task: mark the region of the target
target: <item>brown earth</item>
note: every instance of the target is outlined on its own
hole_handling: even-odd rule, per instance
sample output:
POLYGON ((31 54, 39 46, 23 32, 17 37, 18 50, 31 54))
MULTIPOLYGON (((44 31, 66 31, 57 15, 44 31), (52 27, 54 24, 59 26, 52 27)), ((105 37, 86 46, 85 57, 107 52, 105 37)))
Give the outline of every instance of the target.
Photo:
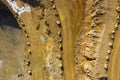
POLYGON ((119 27, 120 21, 120 1, 118 0, 60 0, 5 0, 0 1, 0 80, 120 80, 120 68, 119 56, 120 48, 119 44, 120 42, 119 37, 120 31, 119 27), (26 11, 27 5, 30 9, 30 12, 26 11), (24 11, 19 14, 20 9, 24 11), (15 2, 18 5, 15 8, 15 2), (14 10, 17 9, 17 11, 14 10))

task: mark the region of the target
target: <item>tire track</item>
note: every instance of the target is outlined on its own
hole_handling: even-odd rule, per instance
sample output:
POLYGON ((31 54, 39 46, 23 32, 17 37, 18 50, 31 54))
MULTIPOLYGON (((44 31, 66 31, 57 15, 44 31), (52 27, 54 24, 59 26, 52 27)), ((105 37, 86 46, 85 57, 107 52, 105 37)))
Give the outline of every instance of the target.
POLYGON ((115 31, 114 36, 115 36, 114 39, 115 37, 114 42, 112 52, 110 56, 110 60, 108 68, 108 76, 109 80, 120 80, 120 67, 119 69, 120 63, 120 59, 119 61, 120 53, 120 44, 119 46, 120 42, 120 37, 119 39, 120 35, 119 37, 120 33, 120 27, 119 29, 120 25, 119 23, 120 21, 120 16, 119 11, 120 13, 119 7, 119 3, 118 5, 119 1, 117 2, 116 0, 116 10, 118 13, 116 19, 117 19, 117 23, 116 23, 114 31, 115 31))
POLYGON ((112 40, 109 39, 109 37, 111 33, 114 28, 114 26, 116 23, 116 18, 117 14, 115 9, 116 9, 117 4, 117 0, 114 1, 114 2, 111 0, 107 1, 109 0, 105 1, 106 14, 104 20, 105 18, 104 26, 103 24, 104 28, 102 32, 102 36, 98 47, 100 47, 96 50, 98 50, 96 63, 95 64, 94 73, 93 71, 95 77, 98 73, 99 75, 98 76, 99 78, 104 76, 108 73, 106 72, 107 68, 107 65, 105 64, 108 64, 107 59, 106 61, 105 57, 110 55, 106 54, 108 49, 110 49, 108 45, 110 44, 108 43, 112 43, 112 40))

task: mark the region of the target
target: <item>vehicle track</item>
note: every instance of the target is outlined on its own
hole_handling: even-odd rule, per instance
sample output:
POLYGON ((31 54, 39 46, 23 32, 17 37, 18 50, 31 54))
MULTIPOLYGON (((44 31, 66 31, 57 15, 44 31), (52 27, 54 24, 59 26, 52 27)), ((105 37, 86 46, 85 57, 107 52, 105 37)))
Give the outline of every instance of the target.
POLYGON ((106 15, 104 17, 104 26, 103 24, 104 28, 102 32, 102 35, 100 43, 98 47, 100 48, 98 48, 97 61, 95 65, 94 72, 94 76, 96 74, 100 74, 99 77, 105 74, 106 74, 106 72, 104 68, 104 64, 108 64, 107 59, 106 61, 106 56, 109 56, 107 53, 108 50, 112 48, 109 47, 109 43, 113 43, 112 39, 110 38, 113 30, 114 30, 115 26, 117 20, 116 19, 117 14, 116 10, 117 4, 117 0, 113 0, 115 1, 113 3, 112 0, 107 0, 105 1, 106 15))
POLYGON ((119 61, 120 57, 119 59, 120 55, 120 44, 119 46, 120 42, 120 23, 119 25, 120 19, 119 7, 119 3, 120 1, 118 1, 118 7, 116 9, 117 13, 118 11, 117 18, 117 24, 114 30, 115 30, 115 35, 114 33, 115 38, 112 51, 111 53, 109 65, 109 69, 108 67, 109 71, 108 76, 109 76, 109 80, 120 80, 120 59, 119 61))
POLYGON ((115 39, 113 47, 114 49, 112 51, 110 59, 111 59, 109 65, 109 74, 108 72, 109 76, 109 80, 120 80, 120 59, 119 61, 120 57, 120 31, 119 29, 117 33, 116 31, 115 38, 115 39))

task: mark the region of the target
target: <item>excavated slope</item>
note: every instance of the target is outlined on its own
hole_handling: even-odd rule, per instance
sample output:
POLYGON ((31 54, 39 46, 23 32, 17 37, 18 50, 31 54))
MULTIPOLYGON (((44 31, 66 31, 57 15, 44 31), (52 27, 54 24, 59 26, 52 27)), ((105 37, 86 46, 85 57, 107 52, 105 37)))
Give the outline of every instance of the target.
POLYGON ((119 45, 120 41, 119 34, 120 36, 120 30, 119 26, 120 22, 120 1, 118 0, 60 0, 5 0, 0 1, 0 80, 120 80, 120 61, 119 59, 120 47, 119 45))
MULTIPOLYGON (((10 14, 10 12, 6 10, 0 9, 0 80, 18 80, 18 79, 18 75, 23 74, 23 61, 24 57, 23 55, 24 51, 24 47, 23 36, 21 28, 20 28, 12 14, 10 14)), ((21 78, 19 79, 19 80, 23 79, 21 78)))

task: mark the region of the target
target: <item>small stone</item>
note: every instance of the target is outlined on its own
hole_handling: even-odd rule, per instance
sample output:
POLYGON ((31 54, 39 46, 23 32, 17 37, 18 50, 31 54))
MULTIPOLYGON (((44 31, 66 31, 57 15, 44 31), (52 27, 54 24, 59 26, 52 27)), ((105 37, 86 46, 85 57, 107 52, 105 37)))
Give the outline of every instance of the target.
POLYGON ((115 27, 116 30, 118 30, 118 24, 116 24, 115 27))
POLYGON ((31 43, 27 42, 27 46, 30 46, 30 44, 31 43))
POLYGON ((60 25, 62 23, 60 21, 56 21, 57 25, 60 25))
POLYGON ((113 36, 111 36, 111 39, 114 40, 116 38, 113 36))
POLYGON ((116 10, 119 14, 120 12, 120 7, 117 7, 116 10))
POLYGON ((58 34, 61 38, 61 33, 62 32, 58 31, 58 34))
POLYGON ((111 54, 111 50, 108 50, 107 53, 110 54, 111 54))
POLYGON ((106 56, 106 60, 109 61, 109 56, 106 56))
POLYGON ((32 75, 32 73, 29 69, 28 74, 31 75, 32 75))
POLYGON ((117 20, 119 20, 120 18, 120 16, 117 16, 117 20))
POLYGON ((56 6, 54 5, 51 7, 54 9, 56 9, 56 6))
POLYGON ((58 12, 57 12, 54 14, 57 18, 59 16, 58 12))
POLYGON ((21 22, 20 18, 19 20, 18 18, 18 22, 21 22))
POLYGON ((63 51, 62 44, 60 44, 59 47, 60 50, 63 51))
POLYGON ((115 34, 115 31, 113 29, 112 34, 115 34))
POLYGON ((26 65, 30 66, 31 62, 29 61, 25 63, 27 64, 26 65))
POLYGON ((26 65, 29 66, 31 62, 29 61, 31 60, 25 60, 24 63, 25 67, 26 65))
POLYGON ((28 71, 28 73, 31 73, 31 71, 28 71))
POLYGON ((61 76, 63 72, 61 70, 60 72, 61 76))
POLYGON ((106 64, 104 64, 104 69, 107 70, 108 70, 108 65, 106 64))
POLYGON ((110 46, 108 47, 113 47, 113 43, 110 42, 108 45, 110 46))
POLYGON ((118 27, 118 24, 115 24, 115 28, 118 27))
POLYGON ((54 0, 50 0, 50 2, 54 2, 54 0))
POLYGON ((61 38, 58 40, 61 44, 62 43, 62 39, 61 38))
POLYGON ((62 58, 62 57, 59 53, 57 56, 59 59, 62 58))

